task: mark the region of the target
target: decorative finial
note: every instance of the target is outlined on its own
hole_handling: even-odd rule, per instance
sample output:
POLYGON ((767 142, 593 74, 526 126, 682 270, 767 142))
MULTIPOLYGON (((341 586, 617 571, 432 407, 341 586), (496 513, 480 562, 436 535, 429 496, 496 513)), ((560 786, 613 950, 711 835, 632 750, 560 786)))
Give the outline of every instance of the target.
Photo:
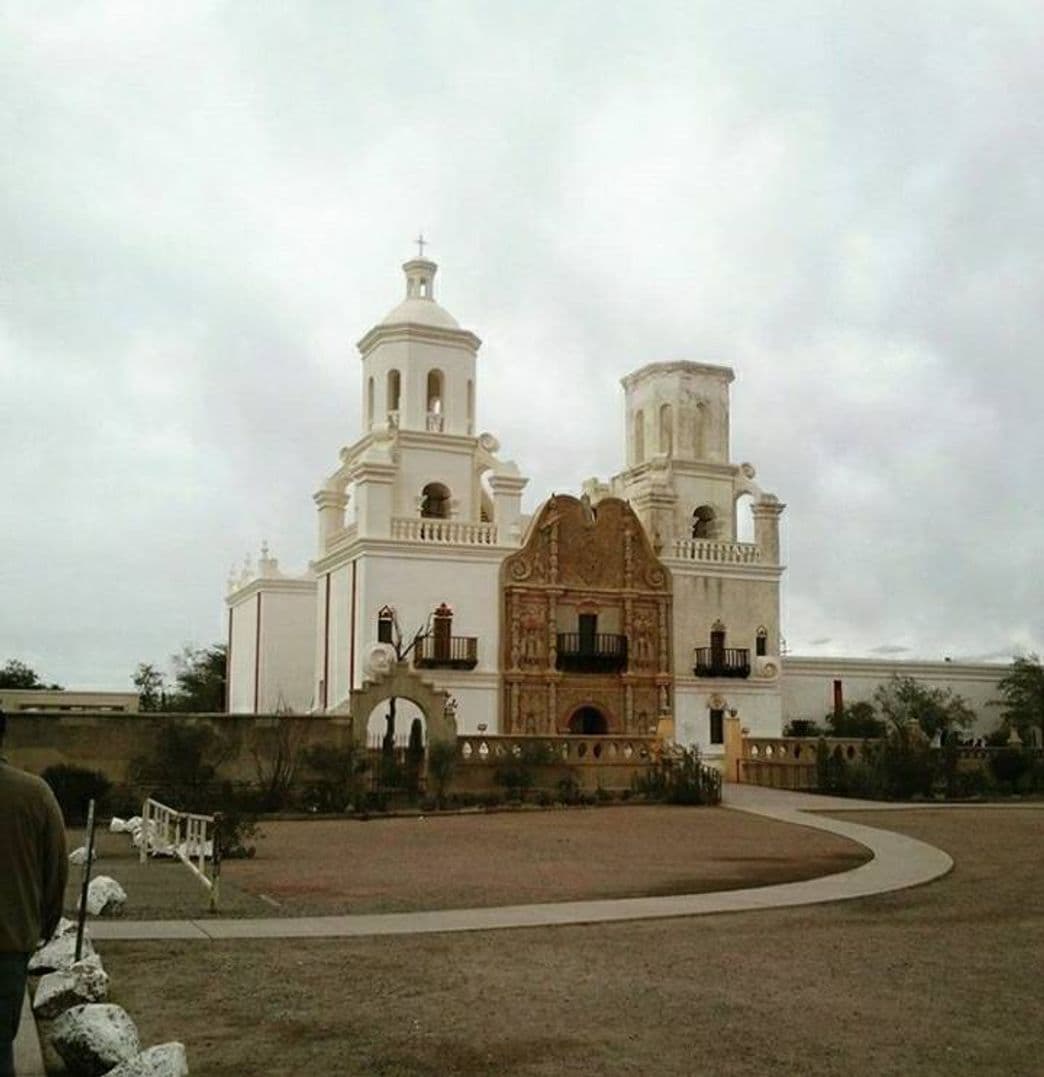
POLYGON ((421 231, 415 241, 418 245, 419 257, 424 258, 424 249, 425 245, 429 245, 427 241, 423 238, 423 234, 421 231))
POLYGON ((266 560, 269 559, 269 546, 267 540, 263 540, 261 544, 261 557, 266 560))

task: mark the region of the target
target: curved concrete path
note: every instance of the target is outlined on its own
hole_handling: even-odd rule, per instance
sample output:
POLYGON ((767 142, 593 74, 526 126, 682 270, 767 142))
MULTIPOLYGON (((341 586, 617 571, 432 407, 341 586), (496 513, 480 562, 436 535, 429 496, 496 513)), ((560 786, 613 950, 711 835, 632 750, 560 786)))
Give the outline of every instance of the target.
POLYGON ((797 906, 856 898, 920 885, 950 872, 954 861, 944 852, 923 842, 896 833, 820 816, 816 811, 877 810, 890 805, 729 784, 725 786, 724 806, 784 822, 824 830, 856 841, 871 850, 874 859, 849 871, 798 882, 700 894, 381 914, 288 918, 173 921, 93 921, 90 929, 94 939, 197 939, 201 940, 383 936, 571 925, 705 915, 797 906))

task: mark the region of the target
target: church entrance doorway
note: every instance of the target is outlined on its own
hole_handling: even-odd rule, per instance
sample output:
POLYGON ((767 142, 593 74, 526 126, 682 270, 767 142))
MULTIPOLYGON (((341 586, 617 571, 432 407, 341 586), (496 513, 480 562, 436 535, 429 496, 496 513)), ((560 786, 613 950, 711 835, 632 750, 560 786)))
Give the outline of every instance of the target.
POLYGON ((604 735, 608 733, 608 722, 600 710, 592 706, 584 706, 577 709, 569 719, 569 734, 590 736, 597 735, 604 735))

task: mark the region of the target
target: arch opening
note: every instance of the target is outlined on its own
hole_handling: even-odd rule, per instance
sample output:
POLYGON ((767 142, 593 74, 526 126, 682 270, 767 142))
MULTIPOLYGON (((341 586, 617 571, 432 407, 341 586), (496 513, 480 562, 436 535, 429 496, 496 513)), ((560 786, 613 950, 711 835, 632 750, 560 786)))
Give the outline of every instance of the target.
POLYGON ((606 735, 608 731, 608 722, 605 716, 597 707, 586 705, 577 709, 570 717, 568 725, 569 734, 589 736, 606 735))
POLYGON ((712 539, 717 537, 717 525, 715 508, 709 505, 701 505, 695 509, 692 515, 691 535, 693 539, 712 539))
POLYGON ((397 369, 393 369, 388 372, 387 381, 387 409, 389 414, 398 413, 400 409, 401 393, 401 377, 400 373, 397 369))
POLYGON ((449 489, 441 483, 429 483, 422 489, 421 508, 420 514, 423 518, 436 519, 449 519, 451 497, 449 489))
POLYGON ((643 463, 645 458, 644 431, 644 412, 640 410, 635 413, 633 421, 634 425, 633 437, 634 451, 634 463, 637 465, 643 463))

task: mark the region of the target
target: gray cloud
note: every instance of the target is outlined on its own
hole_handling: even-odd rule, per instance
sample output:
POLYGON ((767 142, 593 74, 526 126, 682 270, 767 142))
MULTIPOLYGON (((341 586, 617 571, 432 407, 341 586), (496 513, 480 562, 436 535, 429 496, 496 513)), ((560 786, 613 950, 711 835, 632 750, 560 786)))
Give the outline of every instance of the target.
POLYGON ((183 642, 219 639, 226 568, 266 536, 285 565, 303 565, 313 551, 312 489, 358 430, 358 362, 353 343, 400 298, 398 266, 419 226, 432 238, 444 305, 481 336, 479 417, 531 477, 529 503, 622 465, 622 374, 648 361, 686 356, 735 366, 733 448, 786 503, 784 629, 792 651, 827 642, 840 653, 1007 654, 1014 648, 1044 649, 1043 521, 1032 500, 1040 458, 1041 227, 1044 75, 1033 47, 1044 27, 1039 4, 908 4, 658 5, 639 14, 595 4, 365 8, 341 5, 7 8, 0 24, 0 127, 6 151, 0 165, 0 373, 8 514, 0 656, 19 655, 67 684, 121 686, 139 659, 161 660, 183 642))

